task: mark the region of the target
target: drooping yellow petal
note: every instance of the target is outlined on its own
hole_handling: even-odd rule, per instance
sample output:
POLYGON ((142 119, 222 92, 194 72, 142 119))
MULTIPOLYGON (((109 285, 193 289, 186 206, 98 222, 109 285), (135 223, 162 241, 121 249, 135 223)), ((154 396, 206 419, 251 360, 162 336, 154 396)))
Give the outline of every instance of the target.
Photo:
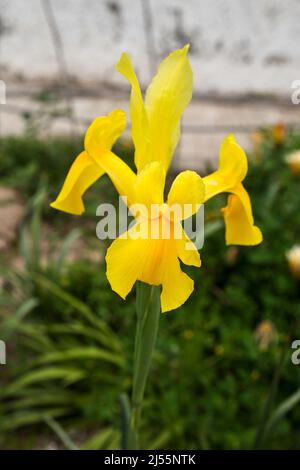
MULTIPOLYGON (((180 137, 180 120, 182 115, 192 96, 193 78, 191 66, 187 55, 189 46, 186 46, 181 49, 174 51, 165 59, 161 63, 156 74, 148 88, 145 99, 145 106, 148 118, 149 126, 149 136, 151 144, 151 158, 162 161, 167 172, 174 151, 180 137)), ((145 160, 144 164, 148 163, 145 160)))
POLYGON ((201 267, 201 262, 200 255, 196 247, 193 242, 189 238, 179 222, 175 223, 181 226, 177 228, 179 233, 181 230, 181 238, 176 239, 176 243, 177 255, 183 263, 187 265, 192 266, 201 267))
MULTIPOLYGON (((184 252, 184 248, 178 247, 177 242, 172 238, 172 229, 170 239, 155 239, 151 238, 151 224, 161 223, 163 219, 144 222, 138 224, 139 231, 136 225, 112 243, 107 252, 106 258, 107 266, 107 277, 113 290, 124 299, 130 291, 137 280, 153 285, 162 285, 163 287, 161 298, 162 311, 172 310, 182 305, 192 292, 194 283, 186 274, 181 271, 178 258, 179 254, 187 261, 188 260, 184 252), (150 222, 146 229, 141 225, 150 222)), ((199 263, 191 258, 189 264, 199 263)))
POLYGON ((111 244, 107 251, 106 258, 107 268, 106 275, 112 289, 124 299, 125 299, 140 275, 144 258, 148 254, 144 252, 147 245, 147 241, 140 238, 133 237, 131 234, 135 229, 132 228, 127 232, 123 234, 111 244))
POLYGON ((113 290, 123 298, 129 293, 136 280, 142 281, 152 285, 160 285, 162 282, 163 274, 166 267, 165 258, 168 252, 168 247, 171 242, 173 247, 173 240, 155 239, 151 237, 151 224, 160 224, 158 220, 153 221, 143 220, 132 227, 113 242, 107 251, 106 257, 107 269, 107 277, 113 290))
POLYGON ((220 151, 219 166, 218 170, 203 178, 203 181, 205 185, 205 201, 218 194, 224 192, 229 192, 239 183, 243 181, 247 173, 248 165, 246 154, 236 141, 233 135, 228 135, 223 141, 221 145, 220 151))
POLYGON ((253 217, 250 199, 248 194, 241 182, 245 179, 248 167, 248 164, 246 155, 242 148, 238 145, 233 135, 229 135, 224 140, 221 146, 220 155, 219 166, 218 170, 202 179, 205 185, 205 201, 218 194, 224 192, 229 192, 233 195, 228 197, 228 206, 222 210, 225 221, 226 229, 226 244, 251 245, 259 244, 262 240, 262 235, 260 229, 254 225, 253 217))
POLYGON ((55 201, 50 204, 52 208, 76 215, 82 214, 85 210, 82 198, 86 190, 98 179, 104 174, 104 172, 87 153, 86 151, 82 151, 77 157, 71 167, 61 190, 55 201))
POLYGON ((110 150, 112 146, 125 128, 126 124, 126 118, 125 113, 121 110, 114 110, 109 115, 96 118, 88 129, 85 138, 85 149, 94 161, 110 178, 121 196, 127 197, 128 206, 134 202, 134 187, 136 176, 127 164, 110 150))
POLYGON ((199 210, 200 206, 204 201, 205 195, 205 187, 202 179, 196 172, 187 170, 178 174, 171 187, 168 196, 167 203, 171 209, 173 205, 174 210, 171 214, 175 220, 182 220, 192 216, 194 214, 199 210))
MULTIPOLYGON (((119 158, 110 152, 111 148, 126 126, 126 118, 125 113, 121 110, 114 110, 109 115, 96 118, 87 130, 84 143, 85 151, 81 152, 72 165, 67 176, 62 189, 56 200, 51 205, 53 208, 73 214, 79 215, 84 212, 84 206, 82 198, 86 190, 109 169, 118 167, 116 161, 119 158)), ((122 171, 126 176, 127 167, 124 163, 119 171, 119 175, 122 171), (124 171, 124 165, 126 166, 124 171)), ((132 184, 135 179, 131 176, 132 184)), ((116 179, 115 170, 114 179, 116 179)))
MULTIPOLYGON (((147 207, 148 211, 150 211, 153 204, 158 205, 163 204, 163 200, 165 181, 166 173, 161 163, 162 162, 152 162, 144 167, 138 175, 136 181, 136 199, 138 203, 143 204, 147 207)), ((149 213, 150 218, 150 212, 149 213)))
POLYGON ((233 194, 229 196, 227 206, 222 210, 225 222, 226 230, 226 244, 247 245, 256 245, 261 243, 263 237, 260 230, 254 223, 250 199, 248 194, 242 184, 240 184, 235 189, 233 194))
POLYGON ((106 151, 110 151, 113 145, 123 132, 126 126, 126 115, 124 111, 117 108, 108 114, 109 115, 97 117, 88 128, 85 135, 84 144, 85 150, 91 155, 95 155, 106 151))
POLYGON ((144 105, 141 91, 139 83, 133 67, 131 58, 128 54, 123 53, 116 67, 117 71, 127 79, 131 86, 130 110, 131 124, 132 124, 131 133, 135 148, 135 164, 139 172, 142 169, 146 162, 150 162, 149 153, 149 138, 148 134, 149 130, 147 116, 144 105))
POLYGON ((185 273, 181 270, 179 261, 177 257, 173 255, 169 257, 167 264, 167 268, 165 274, 162 284, 161 303, 162 312, 165 312, 176 309, 184 304, 194 290, 194 281, 185 273))

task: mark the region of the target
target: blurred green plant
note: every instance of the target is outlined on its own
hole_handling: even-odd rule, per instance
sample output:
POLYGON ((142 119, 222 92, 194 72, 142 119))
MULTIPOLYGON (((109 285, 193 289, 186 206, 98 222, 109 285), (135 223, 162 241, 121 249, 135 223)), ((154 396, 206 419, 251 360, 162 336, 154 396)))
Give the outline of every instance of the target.
MULTIPOLYGON (((122 386, 122 372, 124 368, 125 358, 121 342, 109 326, 101 317, 101 303, 100 310, 94 311, 64 287, 65 258, 72 244, 80 234, 78 230, 71 231, 61 245, 57 253, 52 249, 47 259, 43 260, 41 254, 41 211, 45 204, 46 192, 42 189, 32 200, 28 208, 29 214, 20 231, 20 250, 25 269, 4 271, 8 290, 16 297, 8 302, 2 304, 1 327, 1 338, 16 348, 10 370, 6 377, 1 377, 3 381, 0 391, 0 439, 2 434, 25 425, 47 421, 53 423, 53 418, 64 417, 89 417, 91 422, 105 422, 116 412, 118 396, 112 397, 111 389, 119 390, 122 386)), ((115 440, 115 433, 111 432, 111 438, 115 440)))

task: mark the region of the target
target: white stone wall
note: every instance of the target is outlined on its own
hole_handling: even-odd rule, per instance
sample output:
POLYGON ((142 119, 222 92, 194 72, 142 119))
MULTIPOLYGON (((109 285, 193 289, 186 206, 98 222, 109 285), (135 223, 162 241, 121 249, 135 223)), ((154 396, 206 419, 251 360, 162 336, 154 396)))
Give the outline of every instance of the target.
MULTIPOLYGON (((202 94, 216 93, 226 95, 252 93, 290 95, 292 81, 300 78, 300 0, 150 0, 154 39, 153 58, 159 59, 171 50, 191 42, 191 59, 194 71, 196 92, 202 94)), ((145 30, 142 13, 142 0, 51 0, 62 41, 69 73, 84 85, 108 82, 115 84, 124 83, 113 67, 122 51, 129 51, 132 55, 142 81, 146 85, 150 75, 145 30)), ((0 0, 0 78, 30 80, 56 79, 58 70, 53 45, 42 7, 42 0, 0 0)))

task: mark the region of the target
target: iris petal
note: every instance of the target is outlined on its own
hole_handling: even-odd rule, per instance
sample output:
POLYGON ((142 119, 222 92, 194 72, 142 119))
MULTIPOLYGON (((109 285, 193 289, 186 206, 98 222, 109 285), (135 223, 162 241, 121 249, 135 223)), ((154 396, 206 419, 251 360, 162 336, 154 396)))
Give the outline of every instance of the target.
POLYGON ((149 154, 149 129, 147 116, 143 101, 142 95, 139 83, 133 67, 131 58, 128 54, 123 53, 116 67, 117 71, 125 77, 131 86, 130 110, 131 124, 132 124, 131 133, 135 148, 135 164, 139 172, 146 163, 150 161, 149 154))
POLYGON ((191 66, 188 57, 188 52, 189 46, 187 45, 181 49, 173 51, 167 58, 163 60, 159 66, 156 74, 146 92, 145 103, 149 124, 149 134, 151 145, 152 158, 160 159, 167 170, 180 137, 180 120, 185 109, 191 100, 193 84, 193 76, 191 66))
POLYGON ((223 141, 221 145, 220 151, 219 166, 218 170, 202 179, 205 185, 205 201, 209 200, 212 197, 222 192, 231 192, 231 189, 235 187, 239 183, 243 181, 247 173, 248 166, 246 154, 236 141, 233 135, 228 135, 223 141))
POLYGON ((196 172, 187 170, 178 174, 171 187, 169 192, 167 202, 170 207, 174 206, 175 210, 177 205, 181 210, 181 217, 176 217, 176 212, 174 209, 174 218, 181 220, 190 217, 198 211, 200 206, 204 202, 205 192, 205 186, 202 179, 196 172))
POLYGON ((147 245, 147 241, 140 238, 135 238, 131 236, 132 229, 127 232, 112 242, 106 253, 107 272, 106 270, 107 277, 112 289, 124 299, 125 299, 128 294, 139 277, 144 256, 145 256, 145 248, 147 245))
POLYGON ((189 46, 185 46, 181 49, 172 52, 159 66, 156 74, 147 90, 144 104, 139 83, 134 70, 130 56, 123 53, 116 68, 128 81, 131 85, 130 113, 132 125, 132 136, 135 147, 135 163, 139 173, 145 165, 153 161, 161 161, 166 171, 170 164, 173 153, 180 137, 180 119, 192 96, 193 77, 191 68, 187 54, 189 46))
POLYGON ((164 312, 176 309, 184 304, 194 290, 194 281, 185 273, 181 270, 179 260, 174 255, 173 257, 169 256, 167 267, 164 278, 162 283, 161 304, 162 312, 164 312))
POLYGON ((121 196, 127 196, 129 205, 134 202, 134 187, 136 176, 127 164, 110 150, 115 141, 124 130, 126 125, 126 120, 125 113, 121 110, 114 110, 109 115, 97 118, 93 122, 87 131, 85 139, 85 148, 94 161, 110 178, 121 196))
POLYGON ((242 148, 238 145, 233 135, 229 135, 224 140, 221 146, 220 155, 219 166, 218 170, 202 179, 205 185, 205 201, 220 193, 225 192, 232 193, 228 200, 228 204, 222 211, 224 217, 226 229, 226 244, 251 245, 255 245, 261 243, 262 239, 262 234, 259 228, 254 225, 251 203, 248 193, 241 183, 245 177, 248 169, 248 164, 246 155, 242 148))
POLYGON ((124 130, 126 123, 125 113, 121 110, 114 110, 109 115, 96 118, 87 130, 85 137, 85 151, 81 152, 72 165, 68 173, 62 188, 58 196, 55 201, 50 204, 54 208, 66 212, 78 215, 84 213, 84 206, 82 198, 86 190, 106 172, 108 172, 124 196, 129 185, 121 185, 120 182, 122 175, 129 180, 132 187, 135 178, 134 175, 124 162, 120 164, 118 157, 110 151, 113 144, 124 130))
POLYGON ((261 231, 254 223, 250 199, 248 194, 242 184, 240 184, 235 189, 233 194, 229 196, 227 206, 222 210, 225 222, 226 232, 226 244, 247 245, 256 245, 262 242, 263 237, 261 231))
POLYGON ((163 202, 163 198, 165 182, 166 174, 164 168, 160 162, 152 162, 144 167, 142 171, 138 175, 136 181, 136 199, 138 203, 143 204, 147 206, 148 210, 151 210, 151 205, 154 204, 161 205, 163 202))
POLYGON ((105 173, 94 161, 88 154, 86 151, 82 151, 77 157, 71 167, 61 190, 55 201, 50 204, 52 208, 76 215, 82 214, 85 210, 82 198, 86 190, 98 179, 105 173))
POLYGON ((181 238, 176 239, 176 243, 177 255, 184 264, 192 266, 201 267, 201 262, 199 252, 194 244, 189 238, 180 223, 180 227, 178 227, 178 231, 181 231, 181 238))
MULTIPOLYGON (((199 265, 200 260, 195 251, 188 255, 184 244, 186 240, 182 240, 182 245, 178 244, 178 240, 174 240, 171 229, 171 237, 167 239, 160 238, 154 239, 150 237, 151 224, 145 229, 142 226, 145 222, 133 226, 130 230, 114 241, 108 249, 106 257, 107 267, 107 277, 113 290, 124 299, 130 291, 137 280, 153 285, 162 285, 161 304, 163 312, 177 308, 183 304, 193 291, 194 282, 181 270, 178 255, 188 264, 199 265), (136 230, 138 225, 141 230, 136 230), (143 234, 140 237, 137 233, 143 234)), ((160 223, 156 220, 150 222, 150 224, 160 223)))

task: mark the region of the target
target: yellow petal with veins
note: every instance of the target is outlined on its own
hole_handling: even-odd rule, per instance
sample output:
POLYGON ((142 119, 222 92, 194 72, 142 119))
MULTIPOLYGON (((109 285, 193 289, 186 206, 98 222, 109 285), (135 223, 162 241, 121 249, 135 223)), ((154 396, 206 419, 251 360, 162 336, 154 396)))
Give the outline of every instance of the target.
POLYGON ((145 103, 143 101, 139 83, 135 73, 130 56, 126 54, 122 55, 116 67, 119 72, 128 80, 132 87, 130 105, 130 111, 132 126, 132 136, 135 147, 135 163, 139 173, 144 166, 153 161, 161 161, 166 172, 169 166, 174 151, 180 137, 180 119, 192 96, 193 77, 191 68, 187 54, 189 46, 185 46, 181 49, 174 51, 159 65, 158 70, 146 92, 145 103))
MULTIPOLYGON (((145 100, 145 106, 148 118, 149 126, 149 136, 151 144, 151 158, 162 161, 166 171, 170 164, 173 153, 180 137, 180 119, 192 96, 193 78, 192 71, 188 57, 188 52, 189 46, 186 46, 181 49, 173 51, 167 58, 163 60, 159 66, 156 74, 147 90, 145 100)), ((144 160, 144 165, 148 162, 144 160)))

